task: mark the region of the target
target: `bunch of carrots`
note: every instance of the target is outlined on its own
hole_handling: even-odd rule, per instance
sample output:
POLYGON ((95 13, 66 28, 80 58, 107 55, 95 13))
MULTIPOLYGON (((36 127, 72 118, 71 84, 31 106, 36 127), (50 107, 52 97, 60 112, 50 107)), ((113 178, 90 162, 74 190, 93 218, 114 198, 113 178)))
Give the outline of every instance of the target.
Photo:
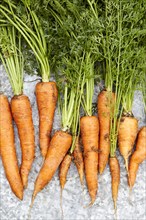
POLYGON ((35 92, 39 115, 39 141, 40 149, 43 159, 43 163, 35 183, 32 198, 32 205, 36 196, 51 180, 58 168, 61 188, 61 193, 65 186, 70 165, 73 159, 77 168, 82 186, 85 177, 91 201, 89 205, 93 205, 96 199, 98 188, 98 172, 101 176, 109 162, 112 184, 112 194, 115 211, 117 207, 118 190, 120 183, 120 165, 116 156, 117 146, 124 159, 130 190, 134 186, 139 165, 146 159, 146 125, 138 131, 138 121, 132 113, 132 106, 135 90, 141 89, 145 98, 144 84, 140 82, 144 76, 145 64, 144 55, 146 51, 144 41, 146 37, 145 20, 145 13, 146 3, 142 8, 142 3, 132 0, 126 4, 124 0, 105 0, 99 4, 94 0, 76 2, 70 0, 60 1, 55 0, 48 2, 23 0, 18 3, 16 1, 4 0, 0 7, 0 58, 8 76, 14 95, 10 103, 4 94, 0 94, 0 153, 6 176, 12 190, 17 197, 22 200, 24 191, 28 183, 28 178, 35 155, 35 139, 31 105, 28 97, 23 94, 23 80, 26 62, 23 49, 30 48, 36 61, 36 69, 41 77, 41 82, 37 83, 35 92), (18 165, 14 139, 14 131, 12 120, 14 120, 18 130, 22 153, 22 160, 20 170, 18 165), (61 128, 51 136, 57 100, 61 115, 61 128), (93 99, 95 86, 102 78, 105 83, 97 98, 97 115, 93 111, 93 99), (50 81, 51 69, 55 74, 56 83, 50 81), (133 149, 136 142, 136 150, 133 149), (80 148, 83 144, 83 152, 80 148), (135 9, 131 13, 131 8, 135 9))

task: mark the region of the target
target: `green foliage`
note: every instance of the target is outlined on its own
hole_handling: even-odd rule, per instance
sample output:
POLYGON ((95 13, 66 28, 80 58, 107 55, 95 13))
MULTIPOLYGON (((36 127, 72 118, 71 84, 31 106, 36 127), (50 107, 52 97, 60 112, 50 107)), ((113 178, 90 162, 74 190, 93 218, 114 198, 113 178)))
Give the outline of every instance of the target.
MULTIPOLYGON (((23 42, 23 53, 25 60, 25 68, 28 72, 32 72, 32 69, 38 71, 42 76, 44 81, 48 81, 50 76, 50 67, 55 74, 60 94, 60 107, 62 111, 62 125, 64 129, 71 129, 74 134, 78 132, 79 108, 81 102, 86 115, 92 115, 92 100, 94 89, 95 81, 104 78, 106 90, 116 93, 116 101, 114 111, 111 120, 111 131, 110 135, 111 145, 111 155, 114 156, 116 148, 118 128, 117 123, 118 117, 121 117, 122 112, 131 112, 134 92, 137 88, 141 90, 146 98, 145 81, 146 64, 145 60, 146 54, 146 49, 145 45, 146 39, 146 0, 141 0, 137 1, 133 0, 129 1, 125 0, 107 0, 103 1, 97 0, 87 0, 83 1, 73 0, 4 0, 0 6, 0 22, 1 26, 14 25, 23 36, 28 45, 23 42)), ((10 46, 9 51, 12 51, 10 46)))
POLYGON ((23 88, 23 66, 24 62, 23 57, 21 50, 21 37, 19 33, 18 34, 16 30, 14 27, 8 26, 1 26, 0 29, 0 58, 5 68, 6 72, 8 75, 14 94, 14 95, 18 95, 22 94, 23 88))
MULTIPOLYGON (((80 69, 80 63, 82 59, 82 71, 85 76, 85 80, 80 83, 86 84, 85 95, 83 95, 83 106, 85 111, 87 115, 92 115, 92 100, 94 89, 94 81, 96 77, 95 75, 95 71, 98 71, 94 69, 96 61, 102 61, 103 57, 100 51, 99 44, 98 42, 100 38, 97 33, 98 25, 94 20, 93 16, 91 16, 92 12, 88 5, 80 1, 70 1, 67 0, 63 1, 49 1, 48 8, 49 11, 53 16, 55 20, 54 22, 55 24, 54 31, 55 29, 54 38, 54 42, 52 42, 54 46, 53 54, 54 58, 54 67, 58 68, 61 73, 65 72, 66 82, 71 83, 71 87, 75 87, 78 82, 79 75, 78 74, 78 66, 80 69)), ((59 84, 60 87, 60 81, 59 84)))
POLYGON ((50 76, 50 71, 49 60, 47 55, 47 51, 48 49, 46 43, 45 35, 43 29, 39 20, 34 10, 31 9, 32 3, 31 1, 20 1, 17 5, 17 1, 13 1, 4 0, 7 4, 7 6, 0 5, 0 11, 5 18, 12 25, 23 35, 23 37, 26 41, 32 50, 37 60, 38 60, 40 73, 42 76, 42 80, 44 81, 48 81, 50 76), (11 3, 15 3, 14 5, 11 3))
POLYGON ((146 34, 146 2, 143 0, 137 1, 133 0, 129 1, 123 0, 105 0, 101 8, 100 15, 98 13, 98 6, 97 1, 93 0, 87 0, 90 7, 93 13, 92 14, 96 23, 99 25, 99 34, 101 37, 99 43, 105 62, 104 74, 106 90, 110 91, 114 91, 116 96, 116 101, 114 111, 111 117, 110 141, 111 143, 111 156, 114 156, 116 148, 117 140, 117 135, 118 131, 117 122, 118 118, 120 118, 123 110, 126 112, 132 111, 132 104, 133 100, 134 92, 140 85, 141 80, 144 76, 145 62, 145 47, 143 39, 146 34), (122 102, 122 108, 120 107, 122 102))

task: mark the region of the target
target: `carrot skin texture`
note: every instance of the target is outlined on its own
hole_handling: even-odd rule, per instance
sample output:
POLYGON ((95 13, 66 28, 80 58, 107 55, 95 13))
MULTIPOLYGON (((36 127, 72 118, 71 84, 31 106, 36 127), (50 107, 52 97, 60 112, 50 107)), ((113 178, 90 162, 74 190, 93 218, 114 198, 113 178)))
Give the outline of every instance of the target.
POLYGON ((110 143, 109 139, 110 131, 110 119, 111 111, 113 111, 113 107, 115 100, 115 94, 107 91, 102 91, 98 96, 98 102, 97 106, 98 110, 99 126, 99 131, 100 129, 99 136, 99 151, 100 149, 99 158, 99 173, 102 174, 108 162, 109 155, 110 151, 110 143))
POLYGON ((120 181, 120 166, 117 158, 116 157, 112 157, 109 159, 109 163, 111 175, 112 191, 112 196, 114 204, 115 209, 116 211, 116 204, 118 196, 118 192, 120 181))
POLYGON ((7 97, 3 95, 0 95, 0 141, 0 149, 2 161, 7 179, 14 194, 21 200, 23 199, 23 186, 22 181, 20 176, 19 171, 18 163, 16 153, 14 139, 14 131, 12 121, 12 117, 9 103, 7 97))
POLYGON ((83 185, 84 171, 84 163, 83 156, 80 145, 79 141, 79 137, 76 138, 75 148, 73 154, 74 158, 74 162, 77 168, 79 174, 81 185, 83 185))
POLYGON ((89 192, 89 194, 91 198, 91 204, 93 204, 96 198, 97 191, 98 187, 98 181, 97 177, 98 171, 98 141, 99 129, 99 125, 98 118, 95 116, 84 116, 86 117, 82 117, 80 122, 81 134, 84 150, 84 156, 85 174, 86 180, 89 192))
POLYGON ((36 196, 38 192, 39 192, 49 183, 56 171, 66 154, 70 147, 72 142, 72 136, 69 134, 63 131, 57 131, 53 136, 51 140, 49 148, 43 165, 41 169, 35 182, 35 185, 33 195, 33 201, 36 196))
POLYGON ((129 175, 128 182, 131 189, 132 189, 133 185, 134 186, 136 179, 137 172, 140 164, 145 160, 146 160, 146 127, 142 127, 138 134, 137 144, 136 145, 136 149, 132 155, 130 159, 129 166, 129 175))
POLYGON ((28 183, 28 177, 35 155, 35 144, 34 129, 32 117, 32 111, 30 102, 28 97, 24 95, 20 95, 18 96, 14 96, 11 101, 11 105, 12 115, 13 117, 17 127, 20 140, 21 147, 22 153, 22 161, 20 171, 23 184, 24 188, 26 188, 28 183))
POLYGON ((138 122, 136 118, 123 116, 120 121, 119 129, 118 134, 118 143, 120 152, 123 157, 125 161, 125 165, 128 172, 128 159, 132 152, 132 150, 134 146, 134 142, 135 142, 138 131, 138 122))
POLYGON ((36 85, 36 89, 35 91, 36 95, 37 103, 39 114, 39 133, 40 147, 42 155, 45 159, 49 145, 50 141, 50 136, 51 134, 54 117, 54 115, 56 107, 58 95, 57 87, 55 82, 40 82, 36 85))
POLYGON ((72 159, 71 155, 67 154, 64 158, 62 162, 61 163, 59 173, 60 185, 62 190, 63 190, 66 182, 68 170, 69 170, 72 160, 72 159))

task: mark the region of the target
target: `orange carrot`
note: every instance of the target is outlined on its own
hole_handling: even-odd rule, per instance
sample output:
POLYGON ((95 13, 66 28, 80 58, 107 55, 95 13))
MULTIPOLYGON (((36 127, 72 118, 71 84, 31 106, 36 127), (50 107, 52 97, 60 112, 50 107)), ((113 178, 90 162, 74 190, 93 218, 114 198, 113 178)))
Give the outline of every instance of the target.
POLYGON ((59 176, 61 188, 63 191, 66 182, 67 174, 71 164, 72 158, 70 154, 67 154, 64 158, 60 166, 60 169, 59 176))
POLYGON ((79 137, 77 137, 76 140, 74 152, 73 151, 74 161, 76 166, 79 174, 81 185, 83 185, 84 170, 84 166, 83 155, 81 150, 79 141, 79 137))
POLYGON ((63 131, 57 131, 52 138, 50 144, 45 160, 43 165, 35 182, 34 193, 33 191, 32 202, 33 202, 38 192, 39 192, 49 183, 56 171, 63 159, 70 147, 72 142, 72 136, 69 134, 63 131))
POLYGON ((68 171, 70 167, 72 159, 72 156, 70 154, 66 154, 66 155, 62 161, 60 166, 59 173, 59 177, 61 189, 60 205, 61 206, 62 216, 62 220, 64 217, 62 203, 62 192, 64 188, 66 182, 67 176, 68 171))
POLYGON ((121 117, 119 126, 118 135, 118 143, 120 152, 123 157, 125 161, 125 164, 127 172, 128 172, 128 159, 132 152, 132 151, 137 134, 138 130, 138 120, 133 117, 128 117, 124 116, 122 117, 121 117))
POLYGON ((17 95, 19 96, 14 96, 11 100, 11 105, 12 115, 16 124, 17 127, 20 140, 21 147, 22 153, 22 160, 21 167, 20 171, 23 184, 24 188, 25 187, 27 186, 28 178, 29 173, 34 159, 35 149, 34 130, 34 128, 32 118, 32 111, 30 102, 28 97, 24 95, 17 95))
POLYGON ((134 186, 136 178, 137 173, 139 166, 146 158, 146 126, 144 127, 142 127, 138 134, 138 138, 136 146, 136 150, 135 151, 132 155, 130 159, 129 168, 129 185, 132 190, 133 185, 134 186))
POLYGON ((113 111, 113 107, 115 96, 115 94, 107 91, 102 91, 98 96, 98 108, 99 126, 99 131, 100 129, 99 136, 99 152, 100 150, 99 157, 99 173, 102 174, 108 162, 109 155, 110 151, 110 143, 109 139, 110 127, 110 120, 111 114, 113 111))
POLYGON ((110 167, 111 176, 112 188, 112 196, 114 203, 114 207, 116 211, 117 208, 116 202, 117 203, 118 192, 120 181, 120 168, 118 160, 116 157, 110 157, 109 163, 110 167))
POLYGON ((45 159, 49 145, 50 141, 50 136, 51 134, 54 117, 55 110, 57 101, 58 93, 57 89, 56 84, 55 82, 41 82, 36 85, 36 92, 35 90, 37 102, 39 114, 39 131, 40 147, 42 155, 45 159))
POLYGON ((1 94, 0 95, 0 126, 1 124, 0 133, 0 151, 3 164, 6 176, 12 190, 17 197, 21 200, 23 199, 23 186, 19 172, 19 170, 16 153, 14 141, 14 132, 12 122, 12 117, 10 108, 9 103, 7 97, 1 94))
POLYGON ((98 141, 99 129, 99 125, 98 118, 95 116, 84 116, 86 117, 82 117, 80 122, 81 134, 84 150, 84 157, 85 171, 85 175, 89 192, 91 199, 91 205, 93 204, 96 198, 97 191, 98 187, 97 172, 98 174, 98 141))

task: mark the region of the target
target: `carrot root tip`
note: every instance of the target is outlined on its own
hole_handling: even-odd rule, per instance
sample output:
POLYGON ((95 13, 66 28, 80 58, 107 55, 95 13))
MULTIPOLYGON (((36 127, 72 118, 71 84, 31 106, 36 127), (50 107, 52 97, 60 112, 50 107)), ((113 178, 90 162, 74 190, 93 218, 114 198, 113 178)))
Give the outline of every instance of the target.
POLYGON ((133 205, 132 202, 132 198, 131 200, 132 194, 132 186, 130 186, 129 195, 129 202, 132 206, 133 205))
POLYGON ((94 203, 95 199, 93 199, 88 205, 84 206, 84 208, 88 208, 92 206, 94 203))
POLYGON ((128 162, 128 158, 125 158, 125 165, 127 173, 128 177, 129 175, 128 162))
POLYGON ((64 218, 63 206, 62 201, 63 190, 61 186, 61 188, 60 200, 61 214, 61 219, 63 220, 64 218))
POLYGON ((101 166, 99 169, 99 174, 102 175, 104 170, 101 166))
POLYGON ((36 195, 34 193, 32 196, 31 205, 30 203, 30 208, 34 207, 33 206, 36 195))
POLYGON ((117 202, 118 201, 114 200, 114 211, 115 219, 117 220, 117 202))
POLYGON ((114 199, 114 205, 115 215, 117 212, 117 203, 114 199))

